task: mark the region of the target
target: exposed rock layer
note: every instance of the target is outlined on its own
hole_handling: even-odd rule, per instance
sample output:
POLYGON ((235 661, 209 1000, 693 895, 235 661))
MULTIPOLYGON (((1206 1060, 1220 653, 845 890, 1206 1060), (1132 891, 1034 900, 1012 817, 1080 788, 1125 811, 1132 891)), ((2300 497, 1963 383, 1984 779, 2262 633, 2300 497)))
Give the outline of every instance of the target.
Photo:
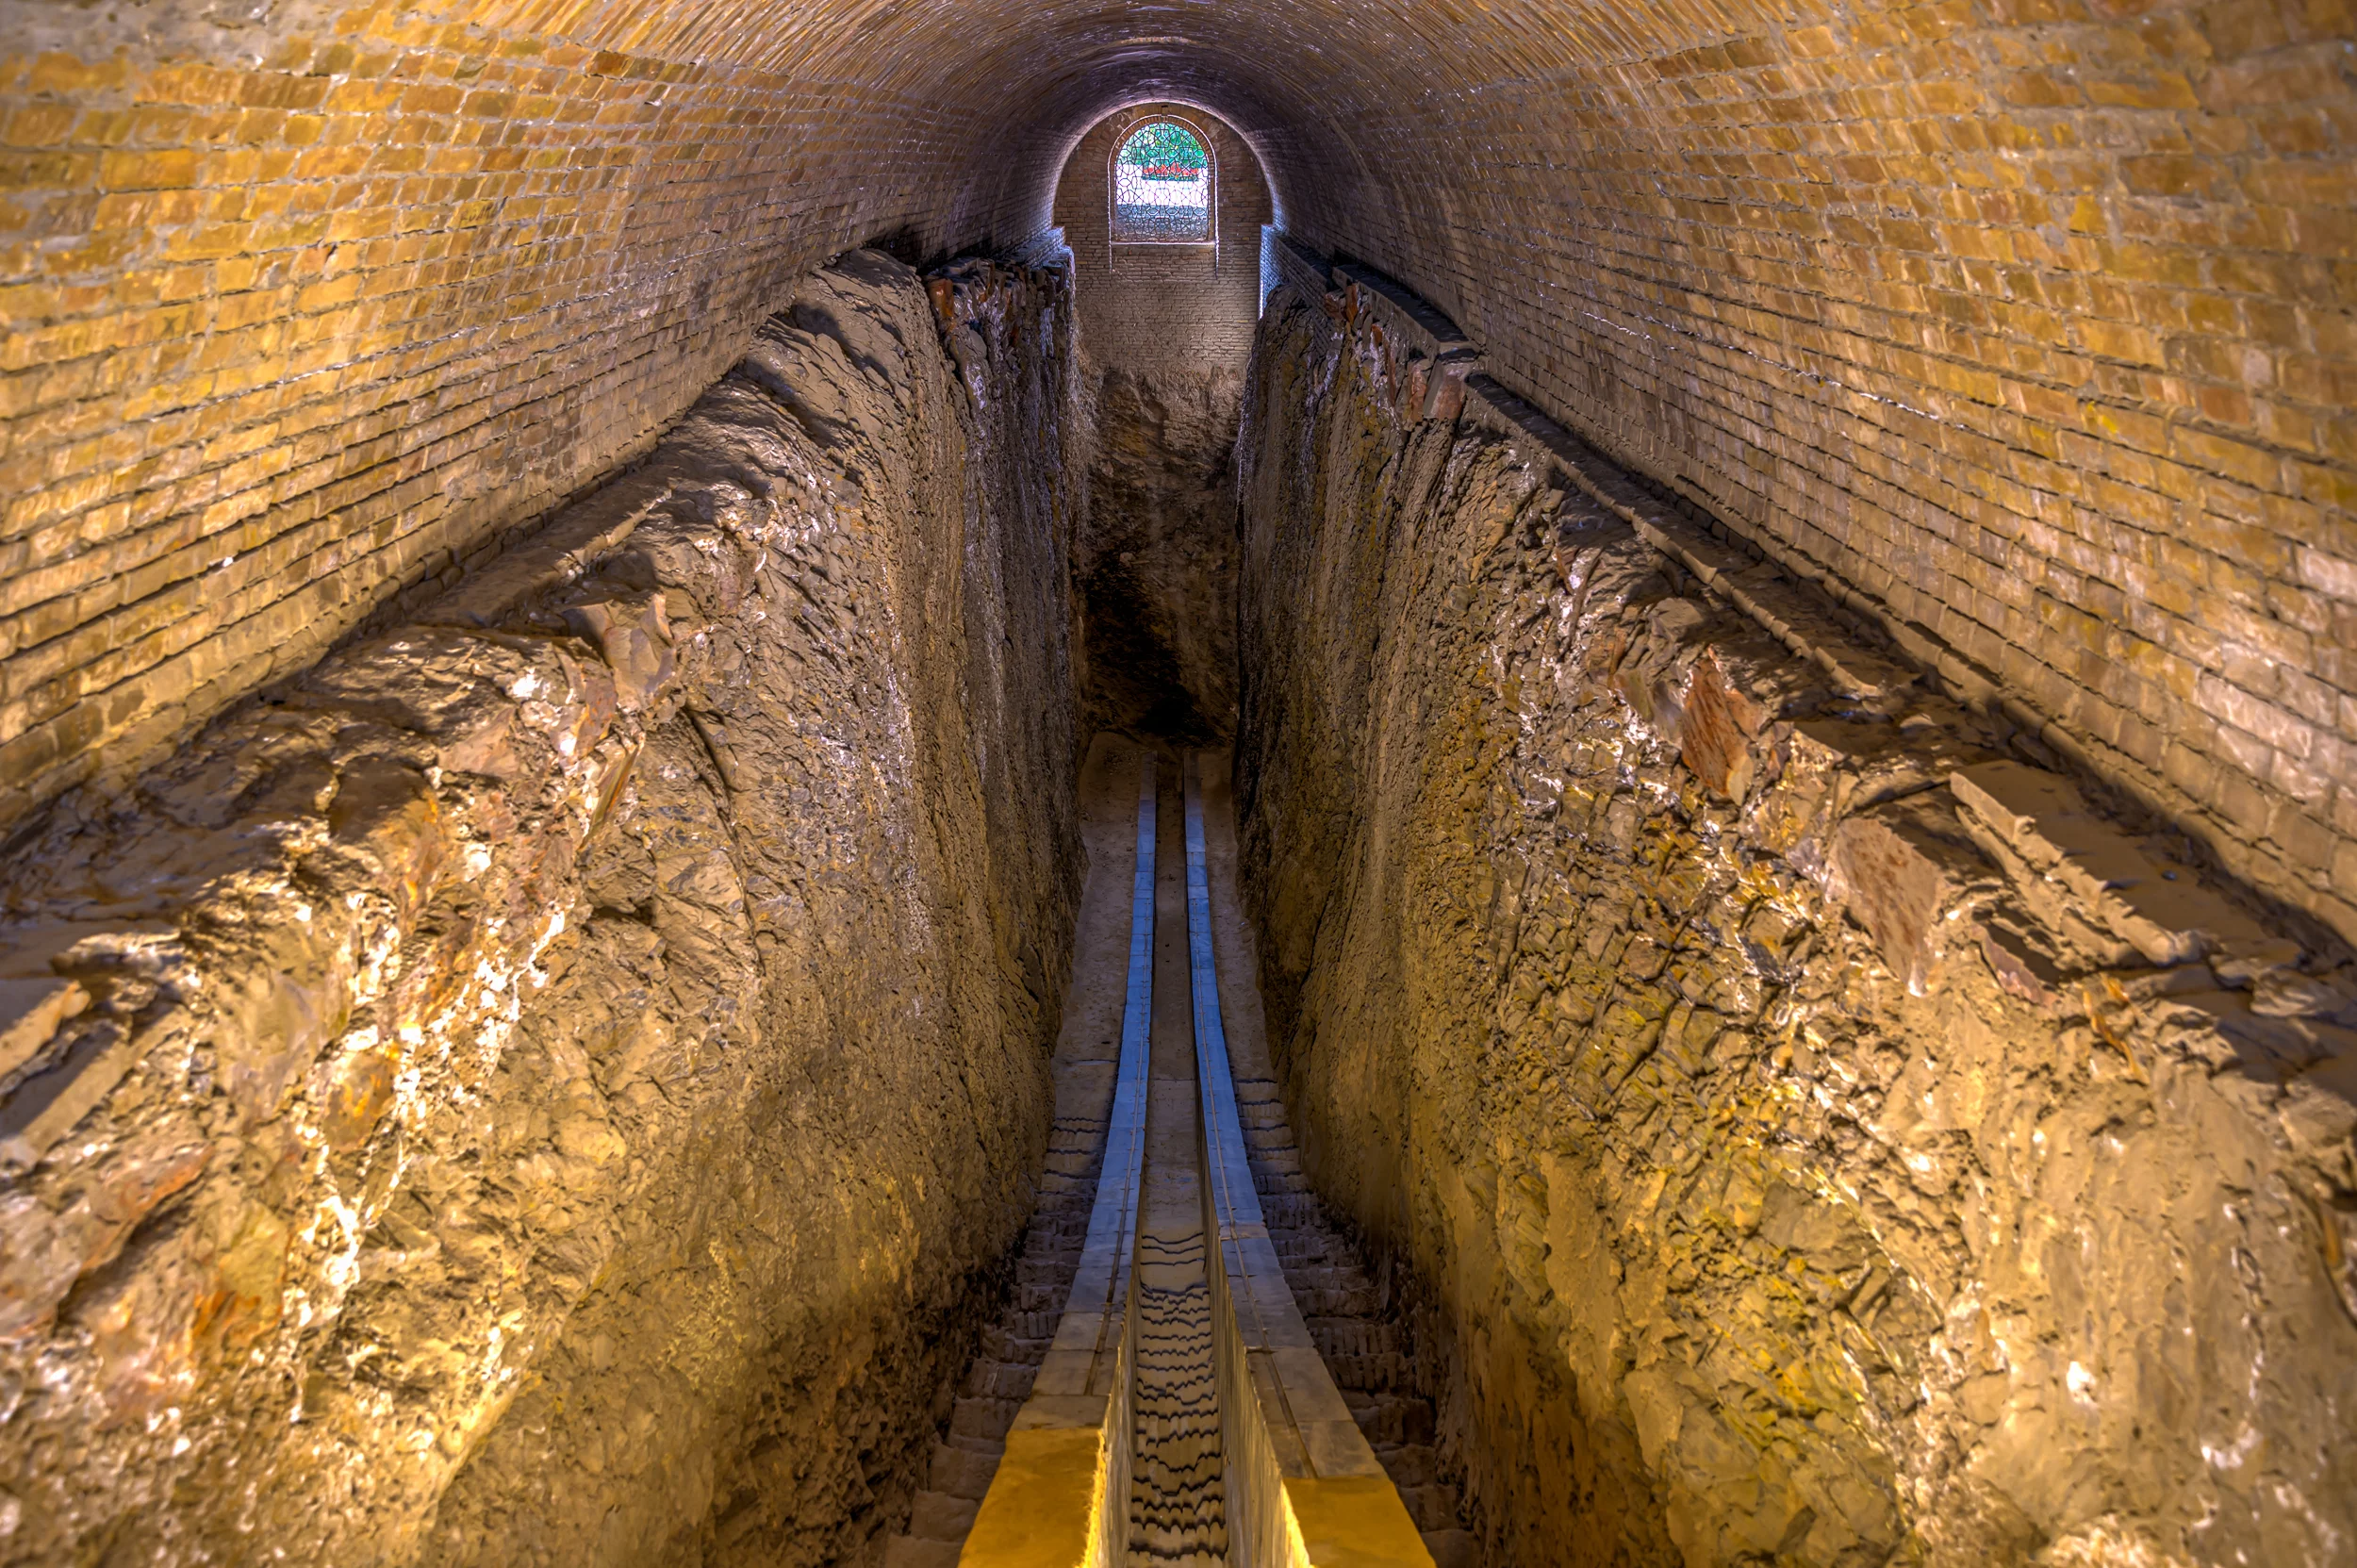
POLYGON ((1083 613, 1084 707, 1090 723, 1197 745, 1231 732, 1235 709, 1235 527, 1233 452, 1241 379, 1219 367, 1180 365, 1136 372, 1115 368, 1096 373, 1092 403, 1093 454, 1089 503, 1074 566, 1083 613))
POLYGON ((898 263, 863 252, 813 277, 637 471, 575 507, 411 625, 352 649, 221 722, 122 799, 68 801, 10 857, 0 1278, 0 1561, 815 1562, 855 1552, 911 1488, 937 1392, 963 1361, 1041 1160, 1077 859, 1067 566, 1079 455, 1067 274, 968 264, 926 289, 898 263))
POLYGON ((2357 1062, 2348 972, 2270 932, 2152 839, 2137 839, 2013 751, 2019 738, 1836 637, 1755 574, 1699 579, 1630 528, 1629 480, 1477 378, 1459 415, 1345 292, 1307 303, 1288 288, 1271 299, 1247 390, 1243 471, 1241 788, 1274 1051, 1315 1186, 1431 1294, 1429 1345, 1450 1350, 1441 1438, 1502 1561, 1716 1562, 2343 1562, 2357 1538, 2357 1171, 2350 1142, 2357 1062))

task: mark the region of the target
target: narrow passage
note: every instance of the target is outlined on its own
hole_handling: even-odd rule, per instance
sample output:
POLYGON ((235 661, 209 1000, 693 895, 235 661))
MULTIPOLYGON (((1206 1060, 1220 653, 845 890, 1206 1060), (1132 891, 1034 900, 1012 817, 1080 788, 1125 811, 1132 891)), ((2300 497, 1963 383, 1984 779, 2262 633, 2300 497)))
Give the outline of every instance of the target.
POLYGON ((1451 1491, 1432 1485, 1429 1404, 1365 1391, 1371 1362, 1384 1386, 1408 1384, 1399 1337, 1337 1238, 1294 1282, 1280 1266, 1279 1245, 1308 1262, 1302 1238, 1319 1234, 1270 1081, 1237 891, 1224 754, 1174 767, 1127 744, 1099 742, 1082 780, 1090 862, 1073 988, 1058 1065, 1058 1136, 1015 1297, 966 1378, 934 1461, 935 1487, 917 1498, 909 1534, 888 1543, 884 1568, 1031 1568, 1049 1562, 1144 1568, 1341 1563, 1454 1568, 1470 1562, 1451 1491), (1231 1071, 1223 997, 1235 999, 1244 1054, 1231 1071), (1327 1368, 1321 1350, 1351 1362, 1349 1393, 1327 1368), (1060 1284, 1063 1310, 1052 1322, 1041 1306, 1060 1284), (1121 841, 1124 794, 1135 833, 1121 841))
POLYGON ((1163 769, 1157 793, 1159 817, 1150 1104, 1144 1209, 1135 1261, 1137 1346, 1128 1561, 1135 1568, 1164 1564, 1208 1565, 1228 1560, 1219 1408, 1197 1110, 1199 1092, 1190 981, 1191 966, 1184 804, 1176 769, 1163 769))

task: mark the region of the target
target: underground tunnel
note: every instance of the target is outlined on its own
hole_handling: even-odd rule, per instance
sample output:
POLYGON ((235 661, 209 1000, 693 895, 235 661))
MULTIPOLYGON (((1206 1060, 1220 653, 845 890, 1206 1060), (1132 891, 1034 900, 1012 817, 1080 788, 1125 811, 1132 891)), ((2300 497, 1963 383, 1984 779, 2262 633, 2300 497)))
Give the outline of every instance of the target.
POLYGON ((2334 1568, 2357 1562, 2357 29, 2335 0, 1970 0, 1594 4, 1588 0, 0 0, 0 1565, 1035 1568, 1055 1566, 2334 1568))

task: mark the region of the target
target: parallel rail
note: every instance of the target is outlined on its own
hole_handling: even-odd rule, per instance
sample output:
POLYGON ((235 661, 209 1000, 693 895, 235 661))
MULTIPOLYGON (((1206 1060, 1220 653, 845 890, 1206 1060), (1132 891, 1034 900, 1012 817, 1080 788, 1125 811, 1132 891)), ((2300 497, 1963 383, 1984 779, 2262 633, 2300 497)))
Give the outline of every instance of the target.
MULTIPOLYGON (((1222 1022, 1199 768, 1192 755, 1184 763, 1190 1003, 1199 1095, 1197 1134, 1214 1326, 1229 1562, 1239 1568, 1432 1568, 1432 1560, 1403 1502, 1350 1414, 1301 1317, 1270 1241, 1250 1171, 1222 1022)), ((1114 1568, 1126 1562, 1136 1332, 1132 1305, 1150 1058, 1155 877, 1155 761, 1143 767, 1127 1009, 1108 1146, 1079 1275, 1052 1345, 964 1547, 961 1568, 1114 1568)))

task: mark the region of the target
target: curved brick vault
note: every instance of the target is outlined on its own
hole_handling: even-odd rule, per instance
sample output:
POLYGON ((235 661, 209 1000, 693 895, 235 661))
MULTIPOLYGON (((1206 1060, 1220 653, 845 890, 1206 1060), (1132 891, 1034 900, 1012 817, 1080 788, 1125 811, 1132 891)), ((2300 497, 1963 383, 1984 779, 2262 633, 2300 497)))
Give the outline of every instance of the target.
POLYGON ((1823 576, 1962 683, 1993 682, 2056 744, 2206 834, 2234 869, 2357 933, 2357 336, 2349 8, 2342 1, 1938 0, 1926 4, 1287 0, 1206 4, 454 0, 404 6, 295 0, 135 6, 8 5, 0 83, 0 410, 7 420, 0 549, 0 817, 13 818, 78 780, 149 760, 199 721, 635 454, 727 364, 801 270, 879 236, 927 255, 1019 239, 1047 222, 1062 157, 1105 110, 1151 96, 1199 103, 1232 121, 1261 157, 1291 231, 1393 272, 1455 315, 1519 389, 1802 571, 1823 576))

